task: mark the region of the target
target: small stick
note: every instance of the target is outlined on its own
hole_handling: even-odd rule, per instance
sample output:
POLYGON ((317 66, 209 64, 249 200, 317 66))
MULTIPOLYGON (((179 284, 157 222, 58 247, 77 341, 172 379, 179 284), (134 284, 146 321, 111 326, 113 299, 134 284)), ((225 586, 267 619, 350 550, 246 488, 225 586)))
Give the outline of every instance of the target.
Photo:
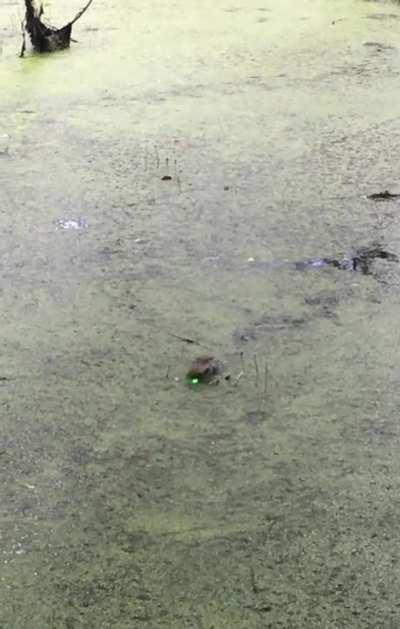
MULTIPOLYGON (((71 26, 84 14, 89 7, 93 1, 94 0, 89 0, 89 1, 84 7, 84 8, 79 11, 79 12, 71 22, 70 21, 71 26)), ((41 8, 42 10, 42 7, 41 8)))
POLYGON ((26 50, 26 39, 25 24, 25 20, 21 21, 22 38, 23 38, 21 50, 19 57, 22 58, 24 58, 24 54, 26 50))
POLYGON ((268 364, 266 359, 265 363, 264 376, 264 395, 267 395, 268 385, 268 364))
POLYGON ((260 589, 257 584, 255 574, 254 569, 251 565, 250 572, 250 579, 252 590, 255 593, 253 594, 258 594, 260 593, 260 589))
POLYGON ((244 361, 244 354, 242 350, 240 353, 241 368, 243 372, 245 372, 244 361))
POLYGON ((191 338, 182 336, 172 333, 168 332, 167 334, 172 337, 176 339, 189 344, 193 344, 202 347, 206 347, 202 345, 202 344, 195 340, 191 338))
POLYGON ((256 376, 256 385, 258 389, 259 383, 259 370, 258 365, 257 356, 258 355, 254 354, 254 360, 256 376))
POLYGON ((244 375, 244 373, 242 370, 235 379, 233 383, 233 386, 237 386, 240 380, 244 375))

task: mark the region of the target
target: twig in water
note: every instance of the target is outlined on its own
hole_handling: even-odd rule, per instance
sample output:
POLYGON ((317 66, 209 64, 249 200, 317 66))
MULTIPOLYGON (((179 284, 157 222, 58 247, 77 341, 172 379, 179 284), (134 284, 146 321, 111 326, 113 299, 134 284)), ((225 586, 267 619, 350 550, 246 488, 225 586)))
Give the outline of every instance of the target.
POLYGON ((254 568, 251 565, 250 570, 250 580, 252 591, 255 593, 253 594, 258 594, 260 593, 260 589, 257 584, 256 579, 254 568))
POLYGON ((266 359, 265 363, 264 376, 264 393, 265 397, 267 395, 268 387, 268 364, 266 359))
POLYGON ((237 386, 240 380, 244 375, 244 373, 242 370, 235 379, 233 383, 233 386, 237 386))
POLYGON ((241 369, 244 373, 245 372, 244 361, 244 354, 242 350, 240 353, 241 369))
POLYGON ((204 347, 202 344, 197 341, 193 339, 188 337, 184 337, 173 333, 168 333, 168 335, 176 339, 189 344, 194 344, 199 346, 204 347))
POLYGON ((258 365, 257 356, 258 355, 254 354, 254 360, 256 376, 256 385, 258 389, 259 383, 259 370, 258 365))

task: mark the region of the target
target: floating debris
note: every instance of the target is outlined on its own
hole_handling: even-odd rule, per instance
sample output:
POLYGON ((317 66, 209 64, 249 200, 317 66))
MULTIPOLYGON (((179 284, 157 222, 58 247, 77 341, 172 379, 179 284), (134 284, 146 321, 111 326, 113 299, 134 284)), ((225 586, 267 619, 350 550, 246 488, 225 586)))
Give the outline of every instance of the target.
POLYGON ((375 14, 365 15, 366 19, 383 20, 394 19, 396 20, 400 19, 400 15, 392 13, 373 13, 375 14))
POLYGON ((257 426, 261 424, 266 421, 267 417, 266 412, 260 409, 256 409, 258 410, 253 410, 246 413, 241 417, 241 420, 248 424, 252 426, 257 426))
POLYGON ((354 271, 359 271, 364 274, 370 274, 371 266, 375 259, 383 259, 392 262, 399 262, 398 256, 386 250, 379 244, 375 244, 358 249, 352 259, 354 271))
POLYGON ((390 45, 384 44, 379 42, 369 41, 368 41, 363 44, 364 47, 369 47, 375 49, 376 52, 380 52, 388 50, 395 50, 395 47, 390 45))
POLYGON ((86 219, 81 217, 74 219, 58 219, 56 222, 56 228, 64 230, 82 230, 87 229, 88 225, 86 219))
POLYGON ((378 193, 374 193, 368 196, 367 198, 375 201, 386 200, 395 199, 400 197, 400 193, 392 193, 387 190, 378 193))
POLYGON ((330 257, 314 258, 295 261, 252 261, 251 264, 254 268, 267 269, 274 269, 285 267, 293 268, 298 271, 305 271, 315 269, 323 269, 331 267, 340 270, 361 272, 366 275, 370 273, 372 263, 377 259, 384 259, 390 262, 399 262, 398 256, 386 250, 380 244, 374 243, 371 245, 357 249, 354 253, 347 256, 339 257, 330 257))

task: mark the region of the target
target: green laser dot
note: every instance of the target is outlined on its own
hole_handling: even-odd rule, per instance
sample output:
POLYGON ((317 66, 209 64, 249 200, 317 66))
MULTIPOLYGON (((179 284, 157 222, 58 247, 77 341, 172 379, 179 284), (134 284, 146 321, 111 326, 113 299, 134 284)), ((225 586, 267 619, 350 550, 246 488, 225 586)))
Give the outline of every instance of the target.
POLYGON ((199 380, 198 378, 192 378, 192 384, 198 384, 199 380))

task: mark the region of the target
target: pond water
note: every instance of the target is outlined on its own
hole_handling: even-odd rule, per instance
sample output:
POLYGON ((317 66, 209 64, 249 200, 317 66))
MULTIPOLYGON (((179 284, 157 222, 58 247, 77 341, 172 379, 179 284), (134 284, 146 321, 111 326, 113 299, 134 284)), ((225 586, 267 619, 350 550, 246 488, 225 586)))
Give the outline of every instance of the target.
MULTIPOLYGON (((398 108, 400 7, 396 3, 355 0, 283 0, 138 2, 95 2, 74 28, 71 50, 19 59, 21 2, 10 0, 0 7, 0 260, 1 264, 0 443, 0 626, 9 628, 264 628, 398 627, 399 623, 399 436, 399 265, 376 259, 369 275, 323 266, 302 271, 284 262, 339 256, 377 242, 394 254, 400 255, 400 201, 367 199, 380 191, 398 192, 399 117, 398 108), (184 376, 196 355, 212 353, 223 365, 223 374, 208 385, 189 386, 184 376)), ((76 0, 66 3, 45 2, 46 16, 60 26, 83 6, 76 0)))

